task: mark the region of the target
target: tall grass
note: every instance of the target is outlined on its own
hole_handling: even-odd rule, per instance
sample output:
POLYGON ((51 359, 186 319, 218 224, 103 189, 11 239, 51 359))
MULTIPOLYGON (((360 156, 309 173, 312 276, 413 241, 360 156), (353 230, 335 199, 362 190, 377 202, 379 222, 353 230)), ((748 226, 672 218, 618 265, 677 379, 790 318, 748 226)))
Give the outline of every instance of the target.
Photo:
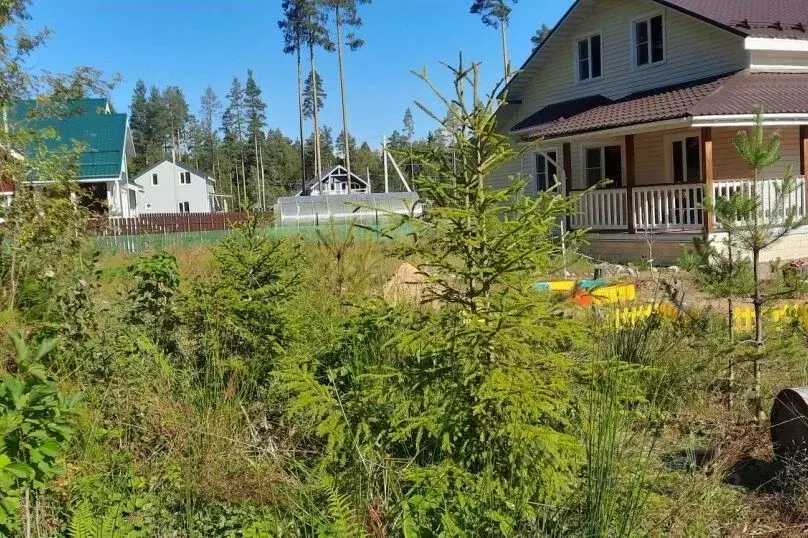
POLYGON ((586 394, 586 407, 582 425, 586 457, 586 463, 583 484, 580 535, 590 537, 625 537, 634 535, 640 527, 641 517, 656 473, 651 460, 656 438, 652 416, 657 394, 655 387, 649 387, 641 394, 638 389, 644 386, 643 379, 659 379, 648 366, 656 361, 658 352, 664 347, 652 321, 620 330, 604 332, 599 340, 598 352, 594 357, 592 382, 586 394))

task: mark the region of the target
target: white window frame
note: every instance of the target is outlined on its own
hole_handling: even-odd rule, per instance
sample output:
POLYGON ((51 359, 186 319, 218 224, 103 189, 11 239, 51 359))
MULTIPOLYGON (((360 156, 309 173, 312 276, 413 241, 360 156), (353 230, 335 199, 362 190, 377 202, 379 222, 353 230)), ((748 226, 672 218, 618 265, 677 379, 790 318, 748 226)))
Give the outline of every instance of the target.
POLYGON ((180 184, 183 185, 190 185, 191 183, 191 173, 187 171, 181 171, 180 174, 180 184), (187 178, 187 183, 185 180, 186 176, 187 178))
POLYGON ((630 25, 630 40, 629 44, 632 67, 636 69, 644 69, 653 67, 663 65, 667 62, 668 55, 667 36, 667 19, 664 12, 655 12, 639 16, 631 20, 630 25), (663 60, 654 62, 652 56, 652 38, 650 20, 658 16, 662 16, 663 60), (642 22, 646 22, 648 27, 648 51, 649 63, 641 65, 638 62, 636 42, 637 37, 636 32, 636 24, 642 22))
POLYGON ((183 201, 185 202, 179 202, 179 212, 182 213, 190 213, 190 205, 188 201, 183 201))
MULTIPOLYGON (((587 150, 594 149, 600 149, 600 155, 601 175, 605 176, 605 147, 619 146, 621 155, 621 179, 620 177, 621 186, 617 187, 614 182, 606 188, 625 188, 626 176, 626 163, 625 146, 622 141, 616 141, 612 142, 606 141, 605 142, 589 143, 581 144, 580 151, 580 175, 582 188, 586 189, 590 188, 587 176, 586 156, 587 150)), ((599 181, 606 179, 604 176, 599 181)))
POLYGON ((604 75, 604 45, 605 41, 601 29, 587 34, 578 36, 573 39, 573 65, 574 79, 576 84, 584 84, 602 80, 604 75), (589 51, 589 78, 585 79, 580 79, 579 64, 579 42, 586 40, 589 51), (591 38, 595 36, 600 36, 600 62, 601 72, 599 76, 595 77, 592 76, 592 63, 591 38))
POLYGON ((157 186, 159 183, 158 175, 157 173, 153 173, 152 176, 152 183, 150 183, 154 186, 157 186))
MULTIPOLYGON (((674 184, 673 157, 673 146, 674 142, 680 141, 684 144, 687 138, 698 138, 699 142, 699 173, 700 179, 699 183, 704 183, 703 170, 703 144, 700 132, 694 131, 666 135, 664 138, 665 149, 664 153, 665 163, 665 183, 674 184)), ((686 151, 683 156, 685 160, 683 169, 686 175, 686 151)), ((684 184, 690 183, 697 184, 685 180, 684 184)))
MULTIPOLYGON (((532 178, 531 187, 534 195, 538 195, 537 181, 538 177, 537 160, 539 156, 545 157, 546 165, 549 164, 545 156, 546 153, 556 153, 557 174, 559 177, 559 184, 555 190, 555 192, 564 193, 565 185, 565 181, 560 177, 563 173, 563 155, 561 150, 556 147, 547 147, 542 149, 542 151, 536 151, 533 153, 532 172, 532 178)), ((548 186, 551 178, 548 177, 548 186)), ((546 192, 553 192, 553 190, 551 189, 546 192)))

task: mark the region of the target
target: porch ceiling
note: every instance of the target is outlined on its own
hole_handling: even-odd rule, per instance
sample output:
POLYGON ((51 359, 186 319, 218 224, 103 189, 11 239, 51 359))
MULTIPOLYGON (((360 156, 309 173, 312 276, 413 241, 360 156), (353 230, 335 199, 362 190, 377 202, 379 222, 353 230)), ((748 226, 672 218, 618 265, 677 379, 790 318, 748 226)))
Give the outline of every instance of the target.
POLYGON ((610 101, 601 96, 579 100, 569 106, 562 103, 546 107, 517 124, 512 130, 521 133, 524 140, 553 139, 618 128, 700 116, 712 116, 750 114, 758 106, 763 106, 765 113, 808 113, 808 73, 754 72, 746 70, 738 72, 633 94, 615 101, 610 101))

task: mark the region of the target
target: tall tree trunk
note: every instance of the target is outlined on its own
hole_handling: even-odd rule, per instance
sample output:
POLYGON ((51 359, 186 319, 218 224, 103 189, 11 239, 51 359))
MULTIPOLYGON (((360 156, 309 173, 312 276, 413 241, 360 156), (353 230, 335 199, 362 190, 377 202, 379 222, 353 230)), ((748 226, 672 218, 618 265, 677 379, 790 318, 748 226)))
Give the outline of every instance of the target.
POLYGON ((318 104, 318 95, 316 77, 316 71, 314 55, 314 47, 310 42, 309 47, 311 74, 313 123, 314 151, 314 170, 316 179, 320 178, 322 174, 322 165, 321 158, 320 137, 318 104))
MULTIPOLYGON (((734 359, 731 354, 729 358, 728 369, 727 392, 727 399, 726 403, 728 411, 732 411, 734 404, 734 400, 735 370, 734 359)), ((732 346, 735 340, 734 329, 734 302, 732 298, 727 299, 728 306, 729 336, 730 345, 732 346)))
POLYGON ((351 193, 351 183, 350 179, 351 169, 348 127, 344 69, 343 60, 342 29, 342 21, 338 5, 335 9, 335 14, 339 71, 341 99, 343 126, 343 133, 344 155, 345 166, 348 173, 348 193, 351 193))
POLYGON ((297 76, 298 94, 299 116, 299 136, 300 144, 301 178, 301 191, 302 195, 306 195, 306 178, 304 128, 303 107, 302 69, 300 43, 298 43, 296 52, 297 58, 297 76))
POLYGON ((253 134, 254 136, 254 153, 255 161, 256 179, 257 201, 263 212, 264 209, 263 204, 262 178, 261 171, 259 167, 259 152, 257 136, 257 130, 255 130, 253 134))
MULTIPOLYGON (((763 357, 764 339, 763 312, 762 314, 763 300, 760 283, 759 267, 760 259, 760 249, 754 246, 752 253, 754 288, 754 295, 753 302, 755 317, 755 354, 753 362, 754 387, 753 392, 755 419, 757 423, 766 419, 763 411, 761 381, 762 373, 761 361, 763 357)), ((759 170, 755 169, 753 175, 753 192, 758 196, 757 184, 760 178, 759 170)), ((755 230, 759 230, 759 216, 757 208, 754 212, 753 226, 755 230)))
POLYGON ((507 21, 501 21, 500 25, 502 45, 503 58, 504 74, 504 79, 506 83, 510 76, 510 66, 508 49, 507 40, 507 21))
POLYGON ((241 172, 243 185, 244 205, 247 209, 249 205, 249 200, 247 192, 247 183, 246 176, 245 159, 242 151, 241 150, 241 172))
POLYGON ((266 212, 266 190, 265 171, 263 157, 263 147, 259 147, 260 172, 262 197, 261 199, 262 211, 266 212))
MULTIPOLYGON (((727 410, 732 411, 734 403, 735 367, 733 355, 730 353, 728 367, 727 390, 727 410)), ((732 296, 727 299, 728 307, 728 320, 729 324, 728 331, 729 342, 731 347, 734 347, 735 339, 735 330, 734 325, 735 321, 734 314, 734 302, 732 296)), ((732 234, 728 232, 727 243, 727 255, 729 263, 730 274, 734 274, 735 265, 734 262, 733 241, 732 234)))
POLYGON ((233 210, 237 209, 237 199, 234 195, 234 190, 232 173, 232 169, 228 171, 228 180, 229 192, 233 206, 233 210))
POLYGON ((211 173, 215 179, 217 177, 216 172, 217 170, 215 152, 215 146, 214 133, 212 128, 209 133, 210 149, 211 169, 211 173))
POLYGON ((754 382, 753 395, 755 419, 758 423, 766 419, 763 411, 761 382, 762 374, 761 372, 762 368, 761 362, 764 344, 764 340, 763 315, 762 311, 763 301, 760 288, 758 264, 759 264, 759 251, 755 250, 753 254, 754 296, 753 302, 755 317, 755 354, 753 362, 753 368, 754 382))

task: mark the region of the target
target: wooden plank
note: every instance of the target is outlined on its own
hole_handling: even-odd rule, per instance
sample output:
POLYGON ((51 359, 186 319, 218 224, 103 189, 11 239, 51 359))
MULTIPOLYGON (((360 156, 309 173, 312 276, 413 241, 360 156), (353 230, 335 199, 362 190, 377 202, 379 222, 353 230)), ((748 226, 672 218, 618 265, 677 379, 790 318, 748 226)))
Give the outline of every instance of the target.
MULTIPOLYGON (((715 176, 714 169, 713 147, 712 128, 708 127, 701 128, 702 177, 704 184, 704 193, 705 197, 713 198, 713 188, 715 176)), ((709 234, 714 231, 714 223, 712 217, 705 210, 704 215, 704 233, 709 234)))
POLYGON ((625 135, 625 142, 626 166, 626 191, 627 193, 626 206, 627 228, 629 233, 636 233, 633 216, 634 207, 633 202, 633 189, 635 185, 636 179, 635 150, 635 139, 634 135, 625 135))
MULTIPOLYGON (((808 173, 808 125, 801 125, 799 131, 800 166, 800 173, 804 178, 808 173)), ((808 202, 808 180, 805 180, 804 191, 804 196, 807 204, 808 202)), ((808 208, 803 208, 804 211, 808 212, 808 208)))

